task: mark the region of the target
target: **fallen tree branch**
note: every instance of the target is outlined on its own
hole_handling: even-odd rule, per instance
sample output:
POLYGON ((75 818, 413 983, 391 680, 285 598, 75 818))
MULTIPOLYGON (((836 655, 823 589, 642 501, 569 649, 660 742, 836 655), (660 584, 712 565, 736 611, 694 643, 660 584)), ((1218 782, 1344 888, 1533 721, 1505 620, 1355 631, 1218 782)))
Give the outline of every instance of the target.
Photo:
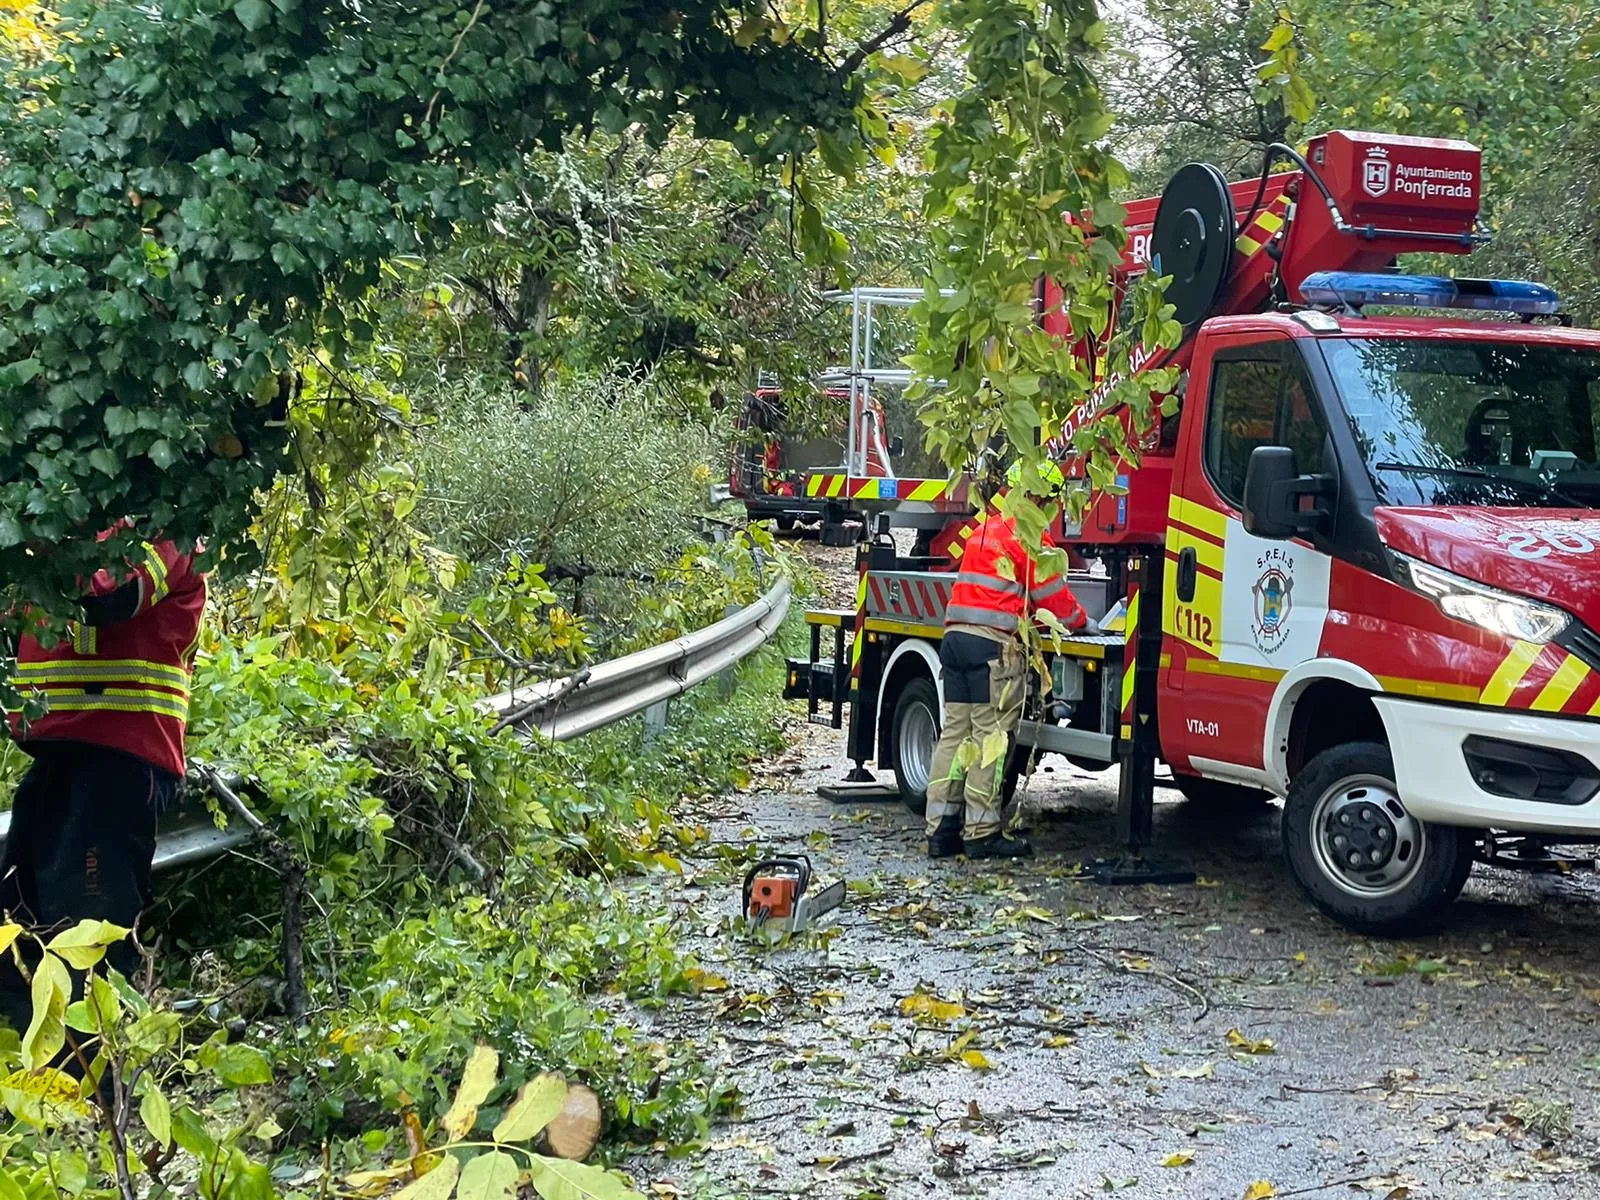
POLYGON ((305 1024, 308 1006, 304 967, 304 903, 306 891, 306 865, 290 845, 258 817, 215 768, 201 763, 195 770, 215 797, 250 828, 267 853, 270 864, 280 876, 283 906, 280 948, 285 977, 284 1004, 289 1017, 298 1026, 305 1024))
POLYGON ((553 710, 572 693, 589 680, 591 672, 586 666, 568 677, 551 696, 534 700, 506 712, 490 729, 490 736, 494 736, 509 726, 519 723, 536 713, 549 709, 553 710))

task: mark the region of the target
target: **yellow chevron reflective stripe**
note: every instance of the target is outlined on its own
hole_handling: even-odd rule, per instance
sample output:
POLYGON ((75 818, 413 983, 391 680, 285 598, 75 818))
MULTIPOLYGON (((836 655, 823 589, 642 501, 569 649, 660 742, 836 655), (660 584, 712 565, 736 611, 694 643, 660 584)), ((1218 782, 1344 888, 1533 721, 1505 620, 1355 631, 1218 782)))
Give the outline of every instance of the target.
MULTIPOLYGON (((868 586, 866 572, 859 574, 856 598, 858 618, 865 610, 868 586)), ((858 668, 863 646, 864 638, 861 632, 857 632, 852 641, 851 652, 851 659, 852 677, 858 668)))
MULTIPOLYGON (((1127 713, 1134 699, 1136 673, 1135 664, 1130 657, 1125 657, 1125 661, 1121 692, 1121 712, 1127 713)), ((1137 639, 1141 591, 1135 590, 1127 608, 1125 623, 1125 643, 1131 647, 1137 639)))
POLYGON ((91 693, 79 690, 62 690, 54 689, 41 693, 48 702, 48 712, 101 711, 140 712, 170 717, 186 722, 189 704, 187 697, 149 689, 108 689, 100 693, 91 693))
POLYGON ((114 682, 142 683, 187 692, 190 674, 182 667, 145 660, 121 659, 94 659, 85 661, 57 660, 17 663, 14 680, 19 685, 30 684, 114 682))
POLYGON ((904 498, 909 500, 920 501, 927 501, 937 499, 945 494, 946 484, 945 480, 925 480, 917 483, 904 498))
POLYGON ((1246 231, 1236 239, 1236 248, 1248 257, 1258 252, 1284 224, 1285 220, 1278 209, 1286 204, 1286 196, 1280 195, 1272 201, 1268 208, 1256 216, 1246 231))
POLYGON ((1589 668, 1574 656, 1568 655, 1530 706, 1535 711, 1560 711, 1589 673, 1589 668))
POLYGON ((1176 495, 1171 498, 1169 505, 1169 519, 1183 523, 1193 529, 1219 540, 1225 540, 1227 528, 1227 518, 1223 513, 1176 495))
POLYGON ((1484 689, 1480 698, 1480 704, 1495 707, 1503 706, 1530 669, 1543 650, 1544 646, 1519 640, 1497 669, 1484 689))
POLYGON ((149 543, 143 543, 144 565, 151 578, 153 590, 151 603, 157 603, 168 594, 169 587, 167 567, 157 550, 149 543))
POLYGON ((838 497, 843 490, 847 477, 843 475, 836 475, 829 478, 827 488, 825 493, 827 497, 832 498, 838 497))

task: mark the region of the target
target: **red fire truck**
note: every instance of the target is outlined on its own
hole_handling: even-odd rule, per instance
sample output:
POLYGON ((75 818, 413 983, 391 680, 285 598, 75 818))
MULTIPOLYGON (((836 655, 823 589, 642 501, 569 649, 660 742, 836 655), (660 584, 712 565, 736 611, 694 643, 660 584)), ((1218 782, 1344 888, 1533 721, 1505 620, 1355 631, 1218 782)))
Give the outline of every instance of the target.
MULTIPOLYGON (((1120 764, 1119 825, 1134 866, 1150 838, 1155 763, 1163 760, 1190 801, 1218 808, 1283 796, 1282 843, 1293 873, 1314 904, 1350 927, 1383 934, 1416 928, 1455 898, 1475 861, 1547 867, 1553 846, 1600 841, 1600 332, 1570 329, 1553 292, 1540 284, 1400 274, 1398 254, 1463 254, 1486 238, 1479 228, 1480 152, 1461 142, 1335 131, 1312 140, 1305 155, 1274 147, 1297 168, 1231 185, 1210 165, 1183 167, 1160 198, 1130 205, 1123 285, 1152 265, 1168 276, 1185 339, 1150 361, 1180 368, 1180 410, 1148 432, 1115 493, 1096 495, 1064 541, 1095 569, 1072 576, 1081 600, 1114 634, 1066 642, 1052 660, 1052 686, 1019 729, 1018 747, 1066 753, 1079 763, 1120 764), (1380 316, 1394 307, 1430 315, 1380 316)), ((892 769, 907 804, 921 807, 940 710, 937 646, 953 558, 903 559, 881 535, 859 549, 863 571, 858 612, 814 614, 811 660, 791 663, 788 694, 809 698, 814 719, 842 724, 848 707, 850 758, 892 769)), ((885 498, 875 516, 878 529, 966 520, 959 481, 922 506, 885 498)), ((1048 286, 1041 286, 1041 321, 1064 337, 1075 337, 1048 286)), ((898 480, 898 495, 918 493, 918 481, 898 480)))

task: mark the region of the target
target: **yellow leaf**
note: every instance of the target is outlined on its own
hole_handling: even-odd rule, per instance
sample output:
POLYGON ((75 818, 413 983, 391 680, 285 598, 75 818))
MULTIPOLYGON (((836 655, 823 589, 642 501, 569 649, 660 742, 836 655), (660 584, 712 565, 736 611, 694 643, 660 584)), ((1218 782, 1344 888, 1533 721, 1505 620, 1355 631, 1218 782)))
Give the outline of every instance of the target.
POLYGON ((1196 1066, 1178 1067, 1171 1072, 1169 1077, 1173 1079, 1194 1079, 1214 1077, 1214 1064, 1207 1062, 1196 1066))
POLYGON ((1242 1200, 1267 1200, 1278 1195, 1277 1189, 1273 1183, 1267 1180, 1259 1180, 1250 1184, 1243 1195, 1242 1200))
POLYGON ((441 1122, 441 1129, 452 1140, 461 1139, 470 1131, 476 1120, 478 1109, 494 1086, 498 1075, 498 1053, 483 1043, 475 1047, 464 1068, 462 1080, 452 1104, 441 1122))
POLYGON ((1020 915, 1039 922, 1050 924, 1055 924, 1055 915, 1048 910, 1037 906, 1029 906, 1020 909, 1020 915))
POLYGON ((562 1110, 568 1091, 566 1082, 560 1074, 548 1073, 537 1076, 523 1085, 514 1101, 507 1109, 491 1135, 496 1142, 513 1143, 525 1141, 533 1137, 546 1127, 562 1110))
POLYGON ((988 1071, 992 1069, 992 1064, 981 1051, 969 1049, 961 1053, 961 1061, 970 1068, 977 1071, 988 1071))
POLYGON ((18 1070, 0 1080, 0 1102, 14 1116, 39 1130, 55 1127, 89 1116, 89 1108, 83 1098, 80 1082, 64 1072, 47 1066, 33 1070, 18 1070))
POLYGON ((1075 1045, 1076 1039, 1068 1035, 1056 1035, 1049 1038, 1045 1043, 1045 1048, 1066 1048, 1075 1045))
POLYGON ((16 923, 8 922, 0 925, 0 953, 6 952, 23 932, 23 927, 16 923))
POLYGON ((1247 1037, 1235 1028, 1228 1031, 1225 1038, 1229 1045, 1247 1054, 1267 1054, 1274 1053, 1275 1049, 1274 1042, 1270 1039, 1253 1040, 1247 1037))
POLYGON ((935 1021, 952 1021, 960 1019, 966 1015, 965 1007, 957 1003, 938 1000, 936 997, 923 993, 918 993, 901 999, 897 1005, 901 1015, 935 1021))
POLYGON ((447 1200, 454 1189, 460 1169, 458 1160, 450 1155, 444 1155, 440 1160, 439 1165, 395 1194, 392 1200, 447 1200))
POLYGON ((763 18, 753 17, 746 20, 735 34, 734 40, 736 45, 743 49, 748 49, 754 45, 768 29, 770 23, 763 18))
POLYGON ((1176 1168, 1188 1166, 1192 1163, 1196 1153, 1190 1149, 1171 1153, 1161 1161, 1160 1166, 1167 1168, 1176 1168))
POLYGON ((101 920, 86 919, 56 935, 47 944, 47 948, 59 956, 75 969, 86 970, 95 965, 103 958, 106 948, 128 935, 129 929, 101 920))
POLYGON ((725 977, 696 967, 686 968, 685 976, 698 992, 717 992, 729 990, 729 982, 725 977))
POLYGON ((678 875, 684 874, 682 863, 672 855, 664 851, 657 851, 651 856, 653 861, 660 866, 678 875))
POLYGON ((994 730, 986 735, 981 744, 981 766, 987 767, 1002 760, 1008 751, 1010 740, 1009 735, 1003 730, 994 730))

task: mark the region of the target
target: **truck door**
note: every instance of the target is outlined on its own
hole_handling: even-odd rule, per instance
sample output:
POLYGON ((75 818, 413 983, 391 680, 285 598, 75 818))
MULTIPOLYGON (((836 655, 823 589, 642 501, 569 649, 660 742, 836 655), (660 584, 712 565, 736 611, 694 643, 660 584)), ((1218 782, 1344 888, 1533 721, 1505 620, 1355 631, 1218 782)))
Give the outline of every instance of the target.
POLYGON ((1164 614, 1164 643, 1169 659, 1167 696, 1176 701, 1162 725, 1162 744, 1168 760, 1179 769, 1255 782, 1264 765, 1263 741, 1268 708, 1276 686, 1289 668, 1317 654, 1327 607, 1331 560, 1304 541, 1259 539, 1244 532, 1241 508, 1249 456, 1258 445, 1286 445, 1294 450, 1300 472, 1319 470, 1327 427, 1295 342, 1285 336, 1263 341, 1260 334, 1238 334, 1199 347, 1191 392, 1186 401, 1169 515, 1164 614))

